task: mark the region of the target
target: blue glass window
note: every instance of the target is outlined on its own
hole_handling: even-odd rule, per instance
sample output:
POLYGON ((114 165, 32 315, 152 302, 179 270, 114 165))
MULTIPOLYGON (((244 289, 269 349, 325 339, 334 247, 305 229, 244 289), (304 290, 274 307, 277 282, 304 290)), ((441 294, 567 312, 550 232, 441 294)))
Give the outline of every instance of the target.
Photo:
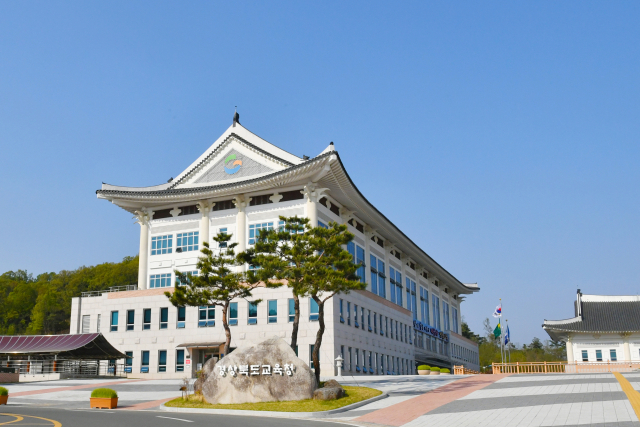
POLYGON ((127 321, 126 330, 128 331, 132 331, 134 330, 135 310, 128 310, 127 313, 127 321))
POLYGON ((268 303, 268 323, 277 323, 277 300, 269 300, 268 303))
POLYGON ((168 254, 172 254, 172 235, 165 235, 163 236, 158 236, 152 237, 151 255, 168 254))
MULTIPOLYGON (((226 228, 221 228, 219 229, 219 233, 227 235, 227 228, 225 227, 226 228)), ((219 243, 219 248, 226 248, 227 246, 227 242, 223 242, 219 243)))
POLYGON ((366 282, 365 261, 365 252, 364 248, 360 247, 361 246, 356 245, 356 263, 362 265, 357 269, 357 274, 360 278, 360 282, 364 283, 366 282))
POLYGON ((378 280, 377 263, 377 259, 374 255, 370 255, 370 267, 371 273, 370 271, 371 283, 371 292, 377 295, 378 293, 378 280))
POLYGON ((238 324, 238 303, 236 302, 231 302, 229 306, 229 324, 230 326, 234 326, 238 324))
POLYGON ((248 324, 251 325, 257 324, 257 304, 256 304, 249 302, 248 307, 248 324))
POLYGON ((185 350, 177 350, 176 355, 176 372, 184 372, 184 370, 185 350))
POLYGON ((294 322, 295 318, 295 300, 293 299, 289 299, 288 302, 288 318, 289 322, 294 322))
POLYGON ((343 309, 344 303, 343 299, 340 299, 339 302, 339 317, 340 323, 345 323, 343 312, 343 309))
POLYGON ((149 371, 149 351, 142 351, 141 354, 142 355, 141 360, 141 373, 148 373, 149 371))
POLYGON ((151 309, 143 309, 143 330, 149 330, 151 327, 151 309))
POLYGON ((111 312, 111 316, 110 331, 112 332, 116 332, 118 329, 118 311, 113 311, 111 312))
POLYGON ((168 308, 161 308, 160 311, 160 329, 167 329, 168 327, 168 308))
POLYGON ((430 325, 429 314, 429 304, 428 291, 424 288, 420 286, 420 292, 421 322, 426 325, 430 325))
POLYGON ((396 273, 395 269, 392 267, 390 267, 390 275, 389 273, 390 281, 390 300, 392 303, 396 303, 396 291, 395 293, 396 287, 396 280, 395 282, 396 273))
POLYGON ((317 321, 319 316, 319 307, 316 301, 312 298, 309 299, 310 303, 310 313, 309 320, 312 321, 317 321))
POLYGON ((328 225, 320 221, 318 221, 318 226, 322 228, 327 229, 329 228, 328 225))
POLYGON ((166 350, 160 350, 158 356, 158 372, 166 372, 166 368, 167 354, 166 350))
POLYGON ((440 322, 440 304, 439 297, 436 297, 438 296, 432 294, 432 302, 433 322, 433 326, 438 329, 441 329, 440 322))
POLYGON ((264 222, 266 223, 251 224, 249 227, 249 244, 255 244, 255 242, 259 235, 259 231, 262 230, 272 230, 273 228, 273 222, 264 222))
POLYGON ((195 232, 180 233, 176 235, 177 239, 176 252, 180 252, 197 251, 198 247, 199 232, 195 232))
POLYGON ((149 287, 154 288, 171 287, 171 273, 166 273, 164 274, 158 274, 150 275, 150 280, 149 287))
POLYGON ((185 328, 186 326, 186 307, 178 307, 177 310, 177 328, 185 328))
POLYGON ((385 264, 382 260, 378 260, 378 288, 379 292, 378 295, 386 299, 386 288, 385 277, 386 279, 385 272, 385 264))
POLYGON ((214 304, 209 306, 199 306, 199 318, 198 327, 215 327, 215 308, 214 304))

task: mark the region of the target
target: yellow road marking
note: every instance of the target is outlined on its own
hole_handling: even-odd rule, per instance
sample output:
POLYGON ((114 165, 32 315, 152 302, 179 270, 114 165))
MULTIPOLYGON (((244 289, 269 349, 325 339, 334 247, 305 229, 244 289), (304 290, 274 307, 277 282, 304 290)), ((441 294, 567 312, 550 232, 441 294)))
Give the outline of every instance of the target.
POLYGON ((627 379, 622 375, 618 372, 613 372, 616 378, 620 384, 622 389, 625 393, 637 417, 640 419, 640 392, 636 391, 627 379))
POLYGON ((0 423, 0 425, 4 425, 13 423, 18 422, 23 420, 24 418, 20 416, 11 414, 0 414, 1 415, 5 415, 15 417, 16 419, 11 421, 0 423))
POLYGON ((61 423, 57 421, 41 417, 26 415, 10 414, 4 413, 0 413, 0 415, 4 415, 11 416, 18 418, 18 419, 8 422, 4 423, 0 423, 0 425, 8 424, 16 422, 21 421, 25 418, 23 417, 33 418, 42 420, 47 421, 53 424, 53 427, 62 427, 61 423))

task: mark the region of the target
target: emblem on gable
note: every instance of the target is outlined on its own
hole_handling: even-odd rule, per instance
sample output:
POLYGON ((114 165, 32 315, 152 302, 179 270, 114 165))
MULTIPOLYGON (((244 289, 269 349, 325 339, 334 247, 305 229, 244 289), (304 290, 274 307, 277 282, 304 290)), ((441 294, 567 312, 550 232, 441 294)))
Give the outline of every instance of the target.
POLYGON ((232 148, 225 157, 212 165, 203 172, 193 183, 210 183, 220 181, 226 181, 233 177, 233 179, 248 177, 273 172, 273 169, 232 148))

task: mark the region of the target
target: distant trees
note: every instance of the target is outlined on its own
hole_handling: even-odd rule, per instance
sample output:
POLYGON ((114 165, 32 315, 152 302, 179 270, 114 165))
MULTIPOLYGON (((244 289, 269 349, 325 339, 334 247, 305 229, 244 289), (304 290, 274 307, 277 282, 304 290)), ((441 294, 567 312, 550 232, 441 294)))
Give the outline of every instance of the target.
POLYGON ((63 270, 58 273, 43 273, 36 277, 23 270, 5 272, 0 277, 0 334, 7 335, 38 334, 60 334, 69 332, 71 299, 86 291, 101 290, 114 286, 133 284, 137 283, 138 269, 138 256, 134 257, 125 257, 121 263, 106 263, 88 267, 81 267, 72 271, 63 270))

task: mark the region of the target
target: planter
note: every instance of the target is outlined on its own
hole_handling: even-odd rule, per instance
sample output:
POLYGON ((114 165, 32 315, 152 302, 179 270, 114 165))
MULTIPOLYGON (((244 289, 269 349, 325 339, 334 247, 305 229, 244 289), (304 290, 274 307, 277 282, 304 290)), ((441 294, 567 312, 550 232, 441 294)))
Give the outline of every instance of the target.
POLYGON ((92 398, 94 397, 90 398, 90 407, 93 408, 108 409, 112 409, 117 408, 117 406, 118 398, 92 398))
POLYGON ((428 370, 418 370, 418 374, 421 375, 429 375, 430 373, 430 371, 428 370))
POLYGON ((439 374, 442 375, 451 375, 451 373, 440 372, 439 374))
POLYGON ((430 371, 430 375, 439 375, 442 373, 439 371, 430 371))
POLYGON ((2 404, 6 405, 8 400, 9 395, 4 395, 6 396, 0 396, 0 404, 2 404))

